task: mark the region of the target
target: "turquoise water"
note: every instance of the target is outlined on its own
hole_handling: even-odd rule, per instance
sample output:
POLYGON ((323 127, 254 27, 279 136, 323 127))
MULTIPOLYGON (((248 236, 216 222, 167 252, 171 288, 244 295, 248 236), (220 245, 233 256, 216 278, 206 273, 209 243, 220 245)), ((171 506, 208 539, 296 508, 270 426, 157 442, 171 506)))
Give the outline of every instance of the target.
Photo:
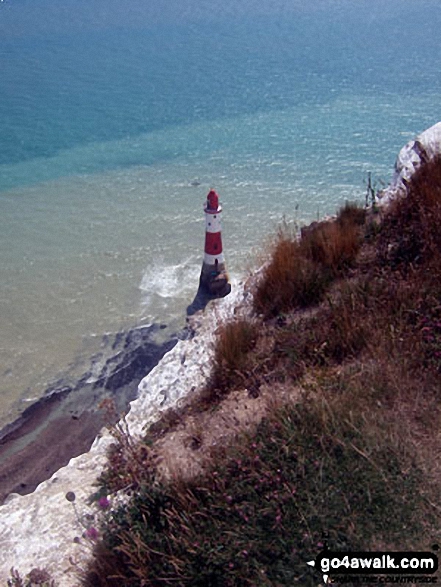
POLYGON ((43 392, 48 383, 64 371, 81 372, 88 357, 100 348, 102 336, 138 324, 164 320, 173 329, 183 325, 185 309, 197 288, 204 239, 202 205, 209 187, 216 187, 224 204, 223 237, 227 263, 234 280, 245 274, 259 256, 263 240, 284 216, 306 222, 333 211, 347 199, 364 200, 367 172, 388 182, 397 152, 407 140, 441 119, 440 30, 441 16, 437 2, 379 1, 317 0, 304 7, 301 2, 215 3, 211 0, 179 2, 162 0, 147 7, 145 0, 106 1, 4 0, 0 7, 0 424, 7 422, 43 392))

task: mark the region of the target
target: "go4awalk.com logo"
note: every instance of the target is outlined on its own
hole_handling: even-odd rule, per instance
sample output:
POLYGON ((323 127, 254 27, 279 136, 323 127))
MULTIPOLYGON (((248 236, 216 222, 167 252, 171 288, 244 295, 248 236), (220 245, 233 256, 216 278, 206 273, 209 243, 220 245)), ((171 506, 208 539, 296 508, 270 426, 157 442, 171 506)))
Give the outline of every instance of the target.
MULTIPOLYGON (((431 552, 357 552, 324 550, 316 558, 306 563, 321 573, 325 584, 335 583, 370 584, 376 583, 381 584, 433 584, 437 583, 438 557, 431 552)), ((433 550, 439 550, 436 545, 433 550)))

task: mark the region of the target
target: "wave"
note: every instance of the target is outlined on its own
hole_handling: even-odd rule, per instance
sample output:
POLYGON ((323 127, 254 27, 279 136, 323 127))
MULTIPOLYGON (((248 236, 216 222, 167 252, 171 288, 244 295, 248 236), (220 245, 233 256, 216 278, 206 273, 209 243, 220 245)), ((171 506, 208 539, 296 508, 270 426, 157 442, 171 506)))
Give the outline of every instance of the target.
POLYGON ((201 268, 201 262, 194 257, 191 257, 178 264, 167 265, 160 261, 155 261, 153 265, 146 269, 144 273, 139 287, 141 291, 143 305, 147 306, 152 303, 153 298, 161 298, 164 302, 168 300, 184 297, 187 299, 196 291, 201 268))

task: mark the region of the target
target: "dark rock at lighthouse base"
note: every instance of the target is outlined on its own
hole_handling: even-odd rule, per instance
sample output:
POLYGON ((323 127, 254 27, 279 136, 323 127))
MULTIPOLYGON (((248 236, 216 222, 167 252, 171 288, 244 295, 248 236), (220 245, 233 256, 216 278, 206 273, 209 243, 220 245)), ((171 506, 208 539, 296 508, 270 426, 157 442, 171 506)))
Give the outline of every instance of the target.
POLYGON ((222 275, 215 278, 207 284, 207 283, 200 280, 199 287, 193 302, 187 307, 187 316, 193 315, 197 312, 204 309, 211 300, 226 297, 231 291, 231 286, 226 275, 222 275))

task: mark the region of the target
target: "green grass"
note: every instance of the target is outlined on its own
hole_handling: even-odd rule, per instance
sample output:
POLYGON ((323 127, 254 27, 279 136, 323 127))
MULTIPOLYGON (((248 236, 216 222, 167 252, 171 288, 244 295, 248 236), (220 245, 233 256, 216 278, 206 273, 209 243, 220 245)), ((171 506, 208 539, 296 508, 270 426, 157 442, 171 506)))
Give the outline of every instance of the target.
POLYGON ((431 537, 427 533, 428 507, 421 492, 422 471, 414 460, 413 449, 377 410, 365 411, 369 404, 365 397, 352 401, 354 373, 349 377, 328 379, 319 397, 314 393, 299 404, 279 409, 261 424, 255 434, 242 438, 224 454, 216 454, 208 475, 191 483, 174 482, 164 485, 154 483, 143 487, 128 505, 114 512, 84 585, 115 585, 138 586, 179 585, 192 587, 265 585, 316 585, 318 578, 305 564, 320 551, 326 539, 334 549, 368 549, 374 545, 389 544, 404 549, 431 537), (113 579, 96 570, 96 565, 111 560, 117 578, 113 579))
POLYGON ((191 481, 159 481, 153 455, 141 444, 133 447, 123 430, 113 454, 116 478, 121 471, 134 481, 128 504, 109 513, 83 581, 84 587, 155 587, 165 585, 208 587, 317 585, 320 577, 305 563, 316 556, 327 540, 332 550, 425 550, 441 539, 438 500, 441 481, 435 465, 440 456, 441 292, 441 158, 417 174, 406 199, 392 205, 383 223, 363 241, 365 213, 348 204, 339 213, 335 222, 318 224, 298 239, 282 230, 276 239, 271 257, 254 292, 255 318, 227 323, 218 332, 211 381, 192 411, 214 407, 229 391, 251 385, 302 385, 304 393, 297 404, 275 405, 255 431, 239 437, 224 449, 213 451, 207 473, 191 481))

